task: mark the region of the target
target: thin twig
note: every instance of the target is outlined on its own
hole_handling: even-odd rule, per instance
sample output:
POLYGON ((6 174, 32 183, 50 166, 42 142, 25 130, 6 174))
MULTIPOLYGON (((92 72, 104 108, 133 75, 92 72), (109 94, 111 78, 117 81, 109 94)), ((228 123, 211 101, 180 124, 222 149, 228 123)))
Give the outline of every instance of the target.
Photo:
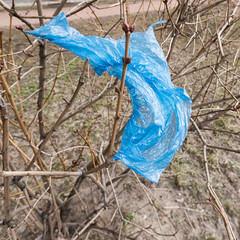
MULTIPOLYGON (((9 128, 8 124, 9 124, 6 106, 4 101, 2 97, 0 95, 0 107, 1 115, 3 126, 3 130, 2 149, 2 154, 3 170, 8 172, 9 168, 9 159, 8 155, 9 139, 9 128)), ((12 237, 14 240, 18 239, 16 237, 15 231, 11 228, 13 227, 11 214, 10 203, 10 181, 9 177, 4 177, 4 215, 5 217, 4 221, 5 223, 10 229, 12 237)))
POLYGON ((103 212, 104 208, 101 208, 97 213, 84 227, 80 232, 76 234, 76 236, 71 239, 73 240, 77 240, 82 234, 83 233, 84 233, 91 224, 99 217, 102 212, 103 212))
POLYGON ((110 158, 112 154, 117 132, 118 124, 119 124, 121 108, 122 104, 123 95, 125 83, 126 74, 128 65, 129 63, 127 59, 129 59, 128 57, 129 53, 130 35, 131 35, 129 31, 126 31, 125 34, 125 56, 123 62, 123 66, 122 77, 121 81, 120 92, 118 96, 118 99, 116 111, 114 123, 112 133, 112 137, 110 143, 109 151, 108 154, 108 158, 110 158))
POLYGON ((107 83, 105 87, 100 94, 94 97, 94 98, 87 101, 80 105, 77 110, 70 114, 61 121, 61 123, 62 123, 68 120, 73 117, 77 114, 80 113, 90 106, 95 103, 101 99, 114 88, 119 80, 116 78, 114 82, 111 84, 112 83, 107 83))
MULTIPOLYGON (((203 135, 197 125, 193 119, 191 119, 191 121, 193 124, 203 144, 203 154, 204 158, 205 168, 207 179, 207 187, 210 194, 213 198, 218 208, 218 211, 220 211, 227 231, 229 240, 236 240, 236 238, 231 226, 230 222, 226 213, 223 207, 221 202, 213 189, 211 185, 211 183, 208 165, 207 154, 206 150, 208 145, 203 135)), ((209 147, 211 147, 210 145, 209 147)))
POLYGON ((10 8, 3 0, 0 0, 0 7, 1 5, 4 9, 15 17, 22 21, 24 23, 32 30, 34 29, 33 25, 20 16, 15 10, 10 8))
MULTIPOLYGON (((11 104, 16 117, 19 124, 23 132, 31 146, 34 153, 38 152, 37 151, 33 143, 32 144, 32 140, 31 136, 28 131, 20 115, 14 99, 12 95, 12 93, 9 87, 4 75, 0 74, 1 77, 3 88, 6 92, 9 100, 11 104)), ((39 167, 43 170, 44 170, 43 164, 40 157, 38 155, 37 159, 39 167)))
POLYGON ((80 76, 77 87, 71 99, 57 120, 54 124, 52 128, 50 129, 45 138, 41 144, 38 151, 35 154, 35 155, 26 169, 26 171, 30 169, 35 161, 40 155, 44 147, 56 129, 61 123, 61 122, 63 118, 66 114, 72 105, 79 92, 81 88, 84 83, 83 81, 83 77, 85 73, 85 71, 88 61, 88 59, 87 59, 84 64, 81 76, 80 76))

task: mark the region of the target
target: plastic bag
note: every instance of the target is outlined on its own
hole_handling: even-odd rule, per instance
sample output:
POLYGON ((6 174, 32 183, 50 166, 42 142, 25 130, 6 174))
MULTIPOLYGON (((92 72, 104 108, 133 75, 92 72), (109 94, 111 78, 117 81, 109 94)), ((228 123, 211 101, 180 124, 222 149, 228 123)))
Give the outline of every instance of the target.
MULTIPOLYGON (((163 170, 168 166, 174 155, 180 147, 186 136, 191 113, 191 100, 185 90, 180 88, 175 88, 171 81, 169 69, 163 53, 154 35, 153 26, 162 22, 158 22, 151 25, 145 33, 135 32, 131 35, 129 56, 133 59, 128 66, 126 78, 126 85, 128 89, 132 100, 133 108, 133 113, 124 130, 120 150, 113 158, 116 160, 120 159, 125 165, 149 180, 155 183, 157 183, 163 170)), ((123 66, 122 59, 124 55, 125 42, 125 38, 115 40, 107 37, 103 38, 96 36, 84 36, 76 30, 69 26, 64 13, 61 13, 45 25, 38 29, 28 32, 33 35, 50 41, 70 51, 83 59, 89 58, 89 63, 99 76, 105 71, 112 75, 121 79, 123 66)))

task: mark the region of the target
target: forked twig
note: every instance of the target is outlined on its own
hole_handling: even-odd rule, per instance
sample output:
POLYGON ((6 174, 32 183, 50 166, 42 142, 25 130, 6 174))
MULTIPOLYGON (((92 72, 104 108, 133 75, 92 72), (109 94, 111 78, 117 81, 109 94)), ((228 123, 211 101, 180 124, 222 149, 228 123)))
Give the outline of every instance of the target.
POLYGON ((83 79, 88 61, 88 59, 87 59, 84 64, 83 68, 82 73, 79 79, 78 84, 74 93, 71 99, 57 120, 47 134, 45 138, 41 144, 38 151, 35 154, 35 155, 26 169, 27 172, 32 166, 35 161, 40 155, 41 152, 48 141, 56 129, 61 123, 62 120, 72 105, 80 90, 83 84, 84 84, 83 79))

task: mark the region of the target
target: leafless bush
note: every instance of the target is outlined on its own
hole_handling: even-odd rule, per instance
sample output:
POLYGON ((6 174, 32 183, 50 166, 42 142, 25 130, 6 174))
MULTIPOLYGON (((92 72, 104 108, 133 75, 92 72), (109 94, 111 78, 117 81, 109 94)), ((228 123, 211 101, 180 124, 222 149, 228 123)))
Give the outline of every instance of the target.
MULTIPOLYGON (((239 1, 221 0, 216 1, 196 0, 123 1, 102 2, 94 0, 68 6, 66 0, 58 3, 51 16, 46 15, 41 0, 32 1, 32 6, 25 10, 17 9, 13 0, 11 6, 0 0, 0 4, 3 9, 0 15, 9 12, 10 26, 0 32, 1 44, 1 69, 0 76, 2 89, 0 97, 2 149, 1 183, 2 221, 1 239, 186 239, 237 239, 240 235, 239 208, 238 204, 240 187, 236 180, 240 176, 239 165, 239 137, 240 99, 239 68, 240 48, 239 1), (105 73, 99 78, 85 61, 80 60, 68 52, 47 41, 39 41, 24 34, 23 30, 36 28, 31 19, 38 19, 40 26, 67 7, 71 9, 71 16, 78 16, 81 20, 74 20, 73 24, 81 33, 115 37, 122 37, 121 22, 125 21, 131 24, 136 23, 138 31, 145 30, 150 22, 166 19, 167 23, 155 29, 155 33, 166 55, 174 84, 187 90, 192 99, 193 109, 188 137, 170 167, 166 170, 157 186, 141 178, 120 163, 111 162, 111 158, 120 145, 122 132, 131 114, 131 100, 124 87, 124 73, 122 80, 114 79, 105 73), (101 13, 118 7, 119 15, 105 18, 101 13), (87 19, 81 18, 81 14, 87 7, 93 15, 87 19), (22 26, 15 27, 12 21, 16 18, 22 20, 22 26), (209 227, 216 238, 209 238, 209 227), (35 7, 39 15, 30 16, 35 7), (176 193, 178 191, 184 197, 179 199, 176 193), (226 199, 235 199, 229 203, 226 199)), ((126 63, 123 72, 127 71, 126 63)))

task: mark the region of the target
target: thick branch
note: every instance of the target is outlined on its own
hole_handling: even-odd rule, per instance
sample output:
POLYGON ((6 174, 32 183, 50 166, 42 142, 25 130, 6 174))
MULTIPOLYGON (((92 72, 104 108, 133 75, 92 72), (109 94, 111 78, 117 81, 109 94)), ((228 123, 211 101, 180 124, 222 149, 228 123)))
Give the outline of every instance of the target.
POLYGON ((127 71, 127 67, 130 62, 128 62, 129 49, 130 39, 130 32, 126 31, 125 34, 125 56, 123 59, 123 67, 121 83, 119 96, 118 97, 117 107, 116 111, 114 124, 113 126, 112 137, 110 143, 109 151, 108 154, 108 158, 110 158, 112 154, 115 141, 117 132, 117 130, 120 118, 120 114, 122 103, 123 93, 125 84, 125 80, 127 71))
MULTIPOLYGON (((9 168, 9 158, 8 154, 9 140, 9 121, 8 119, 6 106, 4 101, 2 97, 0 95, 0 108, 2 120, 3 128, 2 148, 2 152, 3 170, 8 172, 9 168)), ((9 177, 4 177, 4 215, 5 217, 4 221, 5 223, 8 227, 12 228, 12 221, 10 209, 10 181, 9 177)), ((15 230, 11 229, 11 233, 14 240, 16 239, 15 230)))

